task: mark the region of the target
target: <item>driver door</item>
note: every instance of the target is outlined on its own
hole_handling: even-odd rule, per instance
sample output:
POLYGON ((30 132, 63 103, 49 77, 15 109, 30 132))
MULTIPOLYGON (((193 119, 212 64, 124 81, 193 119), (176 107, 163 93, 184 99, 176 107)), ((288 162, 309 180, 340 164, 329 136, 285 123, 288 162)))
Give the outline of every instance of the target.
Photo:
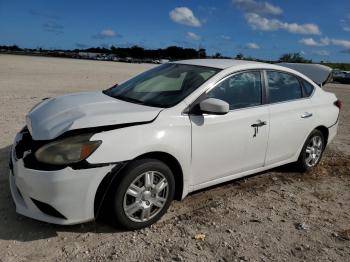
POLYGON ((192 127, 192 185, 197 189, 238 177, 243 172, 256 169, 264 166, 268 138, 269 126, 269 115, 267 106, 263 104, 263 91, 262 80, 260 71, 244 71, 227 77, 220 82, 212 89, 207 92, 206 98, 216 98, 226 101, 230 106, 230 111, 224 115, 214 115, 204 114, 190 115, 190 119, 192 127))

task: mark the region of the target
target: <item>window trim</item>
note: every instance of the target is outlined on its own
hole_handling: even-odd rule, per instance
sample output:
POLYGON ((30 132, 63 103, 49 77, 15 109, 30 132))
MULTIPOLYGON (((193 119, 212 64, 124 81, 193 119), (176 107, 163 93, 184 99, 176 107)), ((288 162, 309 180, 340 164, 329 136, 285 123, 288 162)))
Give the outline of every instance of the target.
POLYGON ((287 103, 301 100, 306 99, 310 99, 313 95, 315 91, 315 88, 313 84, 312 86, 314 87, 311 95, 306 97, 305 95, 304 97, 304 87, 301 81, 299 80, 301 79, 305 81, 310 82, 303 78, 292 73, 280 70, 272 69, 264 69, 263 71, 265 79, 265 85, 266 85, 265 89, 267 97, 267 104, 272 105, 276 104, 287 103), (303 95, 299 98, 288 100, 276 102, 272 102, 270 101, 269 86, 268 82, 267 73, 269 71, 278 72, 290 75, 294 77, 298 80, 301 90, 301 94, 303 95))
POLYGON ((241 73, 255 71, 259 71, 262 79, 262 104, 255 106, 236 109, 230 109, 228 113, 238 110, 242 110, 272 105, 284 103, 294 102, 300 100, 311 99, 316 91, 316 88, 313 82, 311 82, 302 77, 286 71, 273 69, 263 68, 257 68, 253 69, 247 69, 241 70, 234 72, 229 73, 228 75, 224 76, 216 82, 214 84, 212 87, 209 87, 205 90, 189 105, 183 110, 182 114, 194 115, 198 115, 195 108, 199 103, 205 99, 206 94, 218 85, 222 81, 231 76, 241 73), (270 103, 269 94, 269 87, 266 72, 268 71, 275 71, 283 73, 289 74, 297 78, 302 88, 302 93, 304 88, 300 80, 301 79, 307 82, 313 86, 313 91, 311 95, 307 97, 303 97, 296 99, 278 102, 270 103))

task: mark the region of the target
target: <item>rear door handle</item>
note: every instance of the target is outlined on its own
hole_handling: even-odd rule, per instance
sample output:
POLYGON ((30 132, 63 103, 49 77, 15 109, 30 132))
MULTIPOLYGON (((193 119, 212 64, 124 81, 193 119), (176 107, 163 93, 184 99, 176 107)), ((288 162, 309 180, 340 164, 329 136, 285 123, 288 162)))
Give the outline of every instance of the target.
POLYGON ((300 118, 308 118, 313 116, 313 114, 308 112, 306 112, 300 116, 302 117, 300 118))

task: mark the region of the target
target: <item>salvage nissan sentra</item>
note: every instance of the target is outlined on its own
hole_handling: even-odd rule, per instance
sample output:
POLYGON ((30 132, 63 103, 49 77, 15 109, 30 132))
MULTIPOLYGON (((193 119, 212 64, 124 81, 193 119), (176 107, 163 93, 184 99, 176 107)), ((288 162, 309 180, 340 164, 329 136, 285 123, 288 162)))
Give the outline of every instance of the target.
POLYGON ((297 65, 289 64, 275 65, 253 62, 218 59, 203 59, 174 62, 161 65, 104 91, 77 93, 44 100, 33 108, 26 116, 26 126, 17 134, 11 151, 10 164, 10 186, 17 213, 43 221, 65 225, 93 221, 104 209, 116 224, 129 229, 143 228, 154 223, 165 213, 173 199, 181 200, 190 192, 289 163, 295 162, 300 170, 307 171, 319 163, 326 146, 336 135, 341 104, 334 94, 325 91, 320 87, 329 79, 330 69, 320 65, 297 65))

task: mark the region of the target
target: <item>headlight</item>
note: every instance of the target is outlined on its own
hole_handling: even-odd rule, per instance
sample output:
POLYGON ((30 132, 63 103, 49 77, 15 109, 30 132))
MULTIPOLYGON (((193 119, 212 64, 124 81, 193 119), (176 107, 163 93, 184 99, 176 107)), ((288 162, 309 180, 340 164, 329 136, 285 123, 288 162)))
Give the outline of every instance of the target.
POLYGON ((64 139, 55 141, 41 147, 35 152, 35 156, 38 161, 48 164, 57 165, 63 165, 75 163, 82 161, 88 157, 98 148, 102 141, 90 141, 90 139, 93 134, 85 134, 78 136, 71 137, 64 139))

